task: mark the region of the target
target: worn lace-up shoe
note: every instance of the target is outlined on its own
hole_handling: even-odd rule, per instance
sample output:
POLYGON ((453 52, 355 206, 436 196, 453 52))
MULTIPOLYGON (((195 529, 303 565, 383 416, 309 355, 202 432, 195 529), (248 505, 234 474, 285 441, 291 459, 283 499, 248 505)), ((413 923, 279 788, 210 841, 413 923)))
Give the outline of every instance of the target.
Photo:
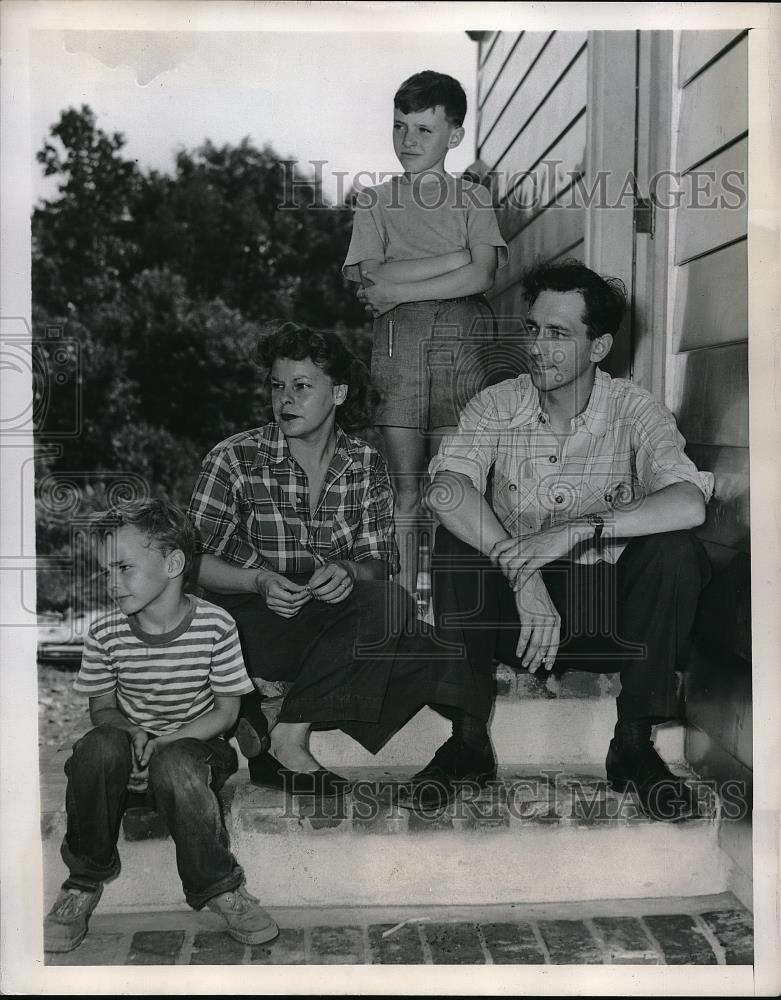
POLYGON ((470 746, 455 737, 451 737, 438 749, 430 762, 412 777, 410 786, 400 788, 399 803, 402 807, 425 813, 442 810, 455 798, 459 784, 471 783, 483 787, 497 776, 496 761, 489 741, 481 750, 470 746))
POLYGON ((246 885, 242 883, 236 890, 222 893, 208 900, 206 906, 225 920, 228 933, 236 940, 244 944, 262 944, 275 938, 279 933, 279 928, 269 914, 260 906, 259 901, 247 891, 246 885))
POLYGON ((606 760, 606 772, 609 785, 616 791, 635 790, 642 812, 650 818, 658 821, 675 822, 698 817, 700 813, 698 801, 685 779, 672 773, 663 762, 650 742, 640 749, 622 749, 611 739, 606 760))
POLYGON ((44 919, 44 950, 48 952, 70 952, 80 945, 87 933, 89 918, 100 900, 103 889, 102 884, 92 891, 73 888, 62 889, 51 909, 44 919))

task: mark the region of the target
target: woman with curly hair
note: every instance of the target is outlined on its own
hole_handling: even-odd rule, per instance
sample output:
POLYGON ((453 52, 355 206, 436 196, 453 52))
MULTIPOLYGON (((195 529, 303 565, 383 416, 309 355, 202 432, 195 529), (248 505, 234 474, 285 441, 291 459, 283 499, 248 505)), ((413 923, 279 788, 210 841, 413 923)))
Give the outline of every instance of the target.
POLYGON ((278 716, 264 715, 259 693, 245 697, 237 735, 254 783, 326 796, 343 793, 346 781, 322 766, 309 751, 310 728, 340 728, 374 753, 426 703, 452 718, 464 718, 474 692, 465 659, 449 654, 417 621, 413 600, 391 578, 398 565, 393 518, 393 494, 385 460, 373 447, 350 432, 370 424, 371 389, 367 370, 334 333, 314 331, 287 322, 260 343, 259 359, 269 373, 273 421, 220 442, 205 458, 189 509, 203 541, 198 580, 212 601, 227 609, 237 622, 248 674, 266 682, 286 682, 287 691, 278 716))

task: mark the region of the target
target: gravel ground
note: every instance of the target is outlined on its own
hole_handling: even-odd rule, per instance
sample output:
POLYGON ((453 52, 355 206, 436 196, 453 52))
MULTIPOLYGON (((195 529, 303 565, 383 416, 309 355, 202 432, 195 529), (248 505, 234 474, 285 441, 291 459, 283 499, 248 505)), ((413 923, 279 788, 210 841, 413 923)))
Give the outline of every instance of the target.
POLYGON ((71 668, 39 663, 38 670, 39 748, 55 748, 72 744, 77 738, 92 728, 89 718, 87 698, 74 692, 73 687, 77 671, 75 667, 71 668))

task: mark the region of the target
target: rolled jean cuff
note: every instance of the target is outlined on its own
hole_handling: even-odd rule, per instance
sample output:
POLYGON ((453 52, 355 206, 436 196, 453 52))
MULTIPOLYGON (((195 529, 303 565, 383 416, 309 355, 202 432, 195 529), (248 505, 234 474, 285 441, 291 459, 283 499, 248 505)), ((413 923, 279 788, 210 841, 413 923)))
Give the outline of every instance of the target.
POLYGON ((66 839, 63 839, 60 852, 62 858, 70 873, 68 878, 63 885, 72 888, 94 888, 99 884, 110 880, 119 875, 121 868, 120 858, 116 849, 114 849, 111 861, 107 866, 101 866, 87 858, 77 856, 70 851, 66 839))
POLYGON ((226 876, 206 889, 199 892, 192 892, 187 887, 183 887, 186 901, 190 907, 199 911, 211 898, 222 893, 236 890, 239 886, 245 882, 245 875, 241 865, 235 864, 230 874, 226 876))

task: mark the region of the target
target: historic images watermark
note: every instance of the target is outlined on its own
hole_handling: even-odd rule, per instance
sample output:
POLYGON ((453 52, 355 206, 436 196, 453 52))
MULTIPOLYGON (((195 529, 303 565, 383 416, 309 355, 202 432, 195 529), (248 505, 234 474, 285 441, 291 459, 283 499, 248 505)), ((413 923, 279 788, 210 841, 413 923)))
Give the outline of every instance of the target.
MULTIPOLYGON (((450 791, 434 780, 415 784, 416 793, 426 792, 427 810, 411 810, 419 824, 441 824, 443 820, 456 826, 504 825, 511 823, 543 822, 588 825, 625 823, 647 818, 647 813, 641 807, 635 786, 630 782, 622 791, 612 791, 601 779, 569 775, 565 771, 551 769, 527 776, 492 780, 482 785, 472 781, 455 782, 450 791)), ((308 819, 322 822, 352 820, 353 824, 366 827, 392 827, 408 809, 399 805, 412 786, 404 781, 381 783, 367 778, 350 783, 349 802, 342 798, 307 802, 307 798, 286 794, 281 818, 285 820, 308 819)), ((750 790, 745 781, 734 779, 719 782, 691 777, 680 777, 657 782, 647 797, 647 808, 652 809, 656 820, 675 820, 681 800, 686 801, 700 818, 736 822, 746 819, 752 810, 750 790)))
MULTIPOLYGON (((588 176, 582 171, 566 169, 562 160, 543 159, 531 170, 508 172, 493 170, 478 175, 467 172, 463 178, 484 186, 495 194, 495 208, 533 213, 545 207, 604 209, 633 208, 642 191, 658 209, 737 210, 745 208, 748 200, 747 171, 733 168, 721 171, 700 167, 682 171, 667 169, 656 172, 642 184, 632 170, 618 177, 613 171, 602 170, 588 176)), ((377 187, 398 176, 398 172, 362 170, 352 174, 346 171, 328 170, 328 160, 310 160, 303 164, 296 160, 286 160, 280 164, 283 174, 283 197, 277 207, 282 210, 339 208, 358 199, 361 207, 370 209, 377 204, 377 187), (327 189, 334 192, 330 199, 324 195, 327 189)), ((452 184, 444 177, 433 177, 426 184, 413 186, 411 196, 419 208, 434 210, 444 207, 465 208, 476 198, 470 184, 452 184)), ((403 210, 402 203, 391 198, 384 208, 403 210)))

